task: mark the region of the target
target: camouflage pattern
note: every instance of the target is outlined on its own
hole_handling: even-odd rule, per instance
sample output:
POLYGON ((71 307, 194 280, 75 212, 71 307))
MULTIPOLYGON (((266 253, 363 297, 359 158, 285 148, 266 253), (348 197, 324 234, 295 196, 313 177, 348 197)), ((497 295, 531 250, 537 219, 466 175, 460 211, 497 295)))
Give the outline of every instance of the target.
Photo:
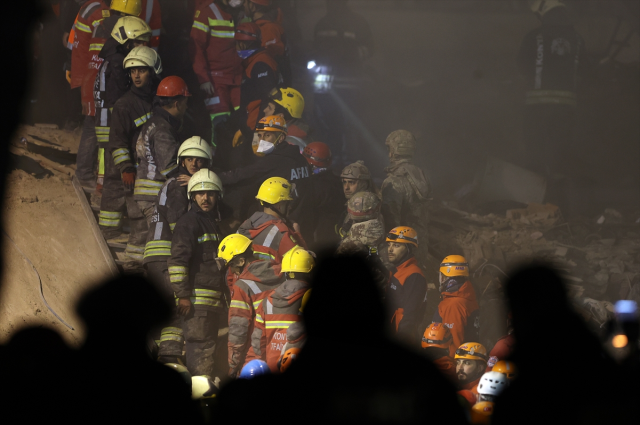
POLYGON ((353 224, 350 229, 348 236, 340 243, 343 244, 353 242, 359 243, 377 249, 384 241, 386 233, 380 220, 376 218, 375 219, 353 224))
POLYGON ((347 204, 347 209, 348 213, 347 217, 355 223, 371 220, 377 218, 379 214, 381 206, 380 198, 376 194, 369 192, 356 192, 349 200, 347 204))
POLYGON ((411 132, 404 130, 397 130, 391 133, 390 133, 385 142, 385 145, 388 146, 391 157, 401 156, 400 157, 414 156, 416 145, 416 140, 414 136, 411 132))
POLYGON ((342 170, 340 177, 343 178, 362 180, 371 180, 371 175, 368 169, 364 164, 364 161, 360 160, 347 166, 342 170))

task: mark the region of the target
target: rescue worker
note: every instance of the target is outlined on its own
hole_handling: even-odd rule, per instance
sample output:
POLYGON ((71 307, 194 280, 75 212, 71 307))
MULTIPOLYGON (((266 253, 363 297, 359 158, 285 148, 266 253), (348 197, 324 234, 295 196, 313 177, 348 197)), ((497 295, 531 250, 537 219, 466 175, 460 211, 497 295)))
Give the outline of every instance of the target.
POLYGON ((428 326, 423 335, 421 344, 424 353, 449 380, 454 383, 457 383, 456 363, 450 355, 450 347, 452 344, 452 337, 449 328, 442 323, 434 323, 428 326))
MULTIPOLYGON (((369 171, 362 160, 360 160, 345 167, 342 171, 340 176, 342 181, 343 192, 347 201, 356 193, 365 191, 377 194, 377 190, 374 184, 369 171)), ((346 209, 342 215, 335 228, 337 233, 341 238, 345 237, 349 230, 351 225, 349 221, 346 209)))
MULTIPOLYGON (((177 156, 177 177, 171 177, 164 184, 155 200, 153 218, 149 226, 143 262, 148 278, 158 286, 161 292, 173 299, 173 290, 169 279, 167 262, 171 255, 172 237, 178 219, 188 211, 189 201, 187 186, 191 176, 210 164, 213 155, 211 145, 197 135, 181 143, 177 156)), ((175 311, 171 323, 161 330, 158 356, 158 360, 163 363, 175 362, 177 358, 181 357, 184 341, 180 318, 175 311)))
POLYGON ((104 185, 105 164, 104 153, 109 141, 112 111, 116 102, 130 89, 131 83, 129 73, 123 67, 125 57, 136 47, 147 45, 151 37, 151 28, 143 21, 135 17, 126 16, 118 19, 114 25, 109 38, 101 49, 98 55, 102 60, 94 81, 93 91, 95 106, 95 129, 98 145, 98 193, 104 185))
POLYGON ((143 126, 136 143, 136 152, 139 163, 137 167, 134 191, 134 198, 147 220, 147 224, 151 225, 156 198, 167 179, 177 176, 179 171, 178 167, 177 154, 180 144, 177 139, 178 132, 182 124, 182 120, 187 108, 188 97, 191 96, 183 79, 176 76, 171 76, 163 79, 159 84, 153 106, 152 116, 143 126))
POLYGON ((513 333, 513 327, 511 321, 511 315, 510 312, 507 321, 507 334, 501 337, 495 344, 489 353, 488 368, 494 367, 497 363, 511 357, 516 343, 513 333))
POLYGON ((488 357, 487 352, 484 346, 475 342, 467 342, 460 346, 455 352, 456 368, 456 372, 458 379, 458 385, 461 390, 468 390, 477 395, 477 387, 486 367, 488 357))
POLYGON ((277 115, 282 116, 285 120, 287 131, 286 141, 292 144, 297 145, 303 150, 307 144, 310 131, 309 125, 302 119, 305 103, 304 99, 300 92, 290 87, 283 88, 274 88, 269 95, 267 106, 263 110, 264 116, 270 116, 277 115))
POLYGON ((388 247, 388 258, 393 267, 391 271, 392 276, 386 290, 386 297, 389 307, 389 311, 394 313, 391 319, 394 331, 398 338, 412 345, 416 345, 420 337, 420 331, 418 327, 424 315, 424 310, 426 306, 426 294, 427 284, 423 272, 418 265, 414 254, 418 247, 418 236, 414 229, 406 226, 401 226, 393 229, 387 234, 386 240, 388 247))
POLYGON ((465 258, 459 255, 449 255, 441 262, 439 273, 439 288, 441 300, 434 315, 433 322, 442 322, 450 329, 453 339, 453 343, 450 354, 453 356, 456 348, 466 340, 477 339, 479 335, 479 307, 473 287, 469 279, 469 267, 465 258))
POLYGON ((101 202, 101 210, 99 214, 99 222, 106 238, 120 229, 123 210, 126 204, 127 213, 131 230, 125 251, 125 267, 130 271, 141 271, 148 227, 145 217, 133 198, 136 173, 136 164, 133 147, 143 125, 152 117, 152 102, 157 88, 162 67, 160 58, 154 50, 145 46, 134 48, 124 61, 124 68, 131 74, 132 88, 116 102, 111 115, 112 119, 108 142, 105 153, 105 184, 101 202))
POLYGON ((289 212, 292 199, 291 193, 292 187, 287 180, 280 177, 273 177, 264 181, 255 197, 263 207, 263 211, 254 213, 251 217, 241 224, 237 232, 251 239, 253 252, 257 258, 281 264, 284 256, 287 252, 297 245, 307 247, 304 239, 294 230, 293 225, 289 220, 289 212))
POLYGON ((182 327, 185 343, 186 365, 192 375, 207 376, 213 379, 214 356, 218 335, 218 329, 224 326, 229 297, 228 289, 224 282, 224 276, 216 260, 219 244, 222 238, 217 222, 218 214, 218 203, 223 194, 222 184, 216 174, 207 169, 201 169, 192 176, 188 185, 188 192, 190 199, 190 210, 179 219, 173 233, 171 251, 171 256, 168 261, 168 269, 171 283, 176 299, 178 314, 182 316, 182 327))
POLYGON ((234 39, 235 29, 234 15, 238 13, 243 1, 233 0, 208 0, 197 8, 190 34, 189 52, 192 65, 200 86, 206 97, 205 104, 212 122, 212 127, 228 118, 231 112, 240 106, 240 87, 242 79, 242 59, 238 56, 234 39))
POLYGON ((349 230, 340 243, 340 246, 353 242, 368 247, 370 253, 377 253, 383 250, 384 234, 384 226, 380 214, 380 210, 381 204, 379 198, 374 194, 370 192, 358 192, 349 199, 347 206, 347 221, 350 225, 349 230))
POLYGON ((567 158, 572 158, 571 153, 575 118, 576 96, 578 81, 585 63, 585 48, 584 41, 574 28, 565 5, 558 0, 530 0, 531 9, 541 21, 541 26, 531 31, 524 37, 518 53, 517 62, 520 71, 526 79, 528 87, 524 117, 524 131, 528 164, 531 169, 551 178, 556 173, 566 173, 567 158))
POLYGON ((313 256, 303 248, 296 246, 286 253, 283 257, 281 271, 286 276, 286 280, 273 291, 263 299, 256 311, 256 319, 251 338, 252 349, 256 356, 267 362, 272 372, 280 371, 279 362, 283 352, 283 348, 287 340, 287 330, 292 324, 302 321, 301 310, 302 301, 305 294, 310 288, 310 273, 315 263, 313 256))
POLYGON ((240 234, 233 234, 226 237, 221 243, 218 250, 218 256, 223 259, 227 268, 227 284, 232 281, 230 305, 229 309, 228 372, 229 377, 236 377, 244 365, 257 357, 250 350, 251 338, 256 318, 255 311, 263 299, 282 282, 279 264, 255 258, 251 245, 251 240, 240 234), (230 278, 230 274, 234 276, 230 278))
POLYGON ((487 401, 491 402, 495 402, 498 397, 509 385, 509 381, 505 374, 494 371, 490 371, 483 374, 477 387, 478 397, 479 402, 487 401))
POLYGON ((517 368, 513 362, 505 360, 500 360, 493 366, 492 371, 501 373, 506 376, 509 381, 513 380, 517 377, 518 371, 517 373, 517 368))
POLYGON ((416 145, 416 140, 412 133, 405 130, 397 130, 389 134, 385 142, 388 150, 390 166, 385 169, 387 176, 381 187, 382 203, 382 213, 385 220, 385 224, 388 229, 402 225, 410 226, 416 231, 421 242, 416 257, 421 265, 426 264, 428 253, 427 231, 428 213, 427 203, 430 193, 430 182, 421 169, 412 163, 416 145))
POLYGON ((305 238, 309 243, 314 245, 309 247, 315 252, 323 248, 336 245, 341 241, 334 228, 339 220, 344 206, 342 184, 340 178, 330 168, 332 161, 332 154, 328 146, 321 142, 312 142, 305 147, 303 154, 312 170, 311 180, 313 187, 313 208, 312 221, 309 232, 311 236, 305 238))

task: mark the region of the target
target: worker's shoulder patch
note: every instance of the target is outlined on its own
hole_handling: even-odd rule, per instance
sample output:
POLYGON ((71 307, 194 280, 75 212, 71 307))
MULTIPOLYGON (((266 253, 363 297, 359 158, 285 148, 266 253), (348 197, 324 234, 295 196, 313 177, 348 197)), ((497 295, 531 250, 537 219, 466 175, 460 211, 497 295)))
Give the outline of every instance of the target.
POLYGON ((105 9, 106 10, 102 10, 102 16, 105 18, 110 17, 110 11, 105 9))
POLYGON ((195 18, 198 18, 199 17, 201 12, 199 11, 201 10, 196 10, 195 14, 195 18))

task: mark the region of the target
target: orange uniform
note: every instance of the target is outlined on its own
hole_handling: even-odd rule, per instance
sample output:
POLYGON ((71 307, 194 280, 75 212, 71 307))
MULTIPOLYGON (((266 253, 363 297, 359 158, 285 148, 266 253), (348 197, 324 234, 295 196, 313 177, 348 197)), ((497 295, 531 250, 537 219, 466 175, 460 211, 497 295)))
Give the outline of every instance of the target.
POLYGON ((391 321, 395 326, 396 333, 406 336, 412 339, 418 339, 419 333, 418 327, 424 315, 424 309, 426 305, 425 298, 427 286, 423 271, 418 267, 416 258, 412 256, 396 267, 386 289, 386 293, 390 309, 393 313, 391 321))
POLYGON ((457 348, 461 345, 470 340, 477 340, 479 323, 479 306, 477 302, 475 292, 470 281, 466 281, 462 286, 451 279, 449 284, 441 294, 442 299, 434 316, 433 322, 443 322, 450 330, 454 341, 450 347, 450 355, 453 357, 457 348))
POLYGON ((291 228, 287 226, 283 220, 275 217, 263 212, 256 212, 240 226, 237 232, 247 237, 252 240, 252 247, 255 255, 259 258, 269 261, 274 261, 278 264, 282 263, 282 258, 289 250, 298 245, 306 248, 306 244, 303 238, 291 228))

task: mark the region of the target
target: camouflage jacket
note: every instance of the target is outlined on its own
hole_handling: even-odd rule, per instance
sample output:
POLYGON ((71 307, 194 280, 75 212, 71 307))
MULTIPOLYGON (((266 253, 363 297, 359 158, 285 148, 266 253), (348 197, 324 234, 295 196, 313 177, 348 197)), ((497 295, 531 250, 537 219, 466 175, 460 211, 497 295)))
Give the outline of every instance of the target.
POLYGON ((427 201, 431 191, 430 182, 421 169, 410 163, 410 160, 404 159, 395 162, 384 170, 388 176, 383 182, 381 190, 382 194, 383 212, 387 231, 398 226, 409 226, 417 229, 425 229, 428 220, 427 215, 427 201))
POLYGON ((366 221, 352 224, 347 237, 340 243, 353 242, 359 243, 370 247, 378 248, 384 241, 385 234, 383 225, 381 220, 376 219, 366 221))

